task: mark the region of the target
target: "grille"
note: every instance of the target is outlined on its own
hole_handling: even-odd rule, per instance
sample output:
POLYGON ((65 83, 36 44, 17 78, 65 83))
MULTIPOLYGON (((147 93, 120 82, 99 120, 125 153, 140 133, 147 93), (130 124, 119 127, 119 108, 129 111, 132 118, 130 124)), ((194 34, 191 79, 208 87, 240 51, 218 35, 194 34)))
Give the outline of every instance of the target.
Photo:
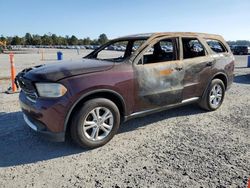
POLYGON ((37 100, 37 95, 36 90, 32 82, 29 80, 23 77, 23 75, 18 75, 16 78, 16 79, 18 83, 18 84, 24 93, 26 94, 27 98, 33 102, 35 102, 36 98, 37 100))

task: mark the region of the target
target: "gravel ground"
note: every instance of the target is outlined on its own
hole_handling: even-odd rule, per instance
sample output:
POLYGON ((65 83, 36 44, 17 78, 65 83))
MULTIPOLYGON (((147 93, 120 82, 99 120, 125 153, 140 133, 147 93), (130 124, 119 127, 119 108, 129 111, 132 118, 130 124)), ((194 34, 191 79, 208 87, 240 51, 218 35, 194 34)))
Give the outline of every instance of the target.
MULTIPOLYGON (((100 148, 89 150, 79 148, 69 141, 62 143, 49 142, 38 136, 25 125, 18 104, 18 94, 8 95, 0 92, 0 187, 124 187, 246 187, 247 181, 250 176, 250 140, 249 136, 250 128, 250 68, 246 68, 246 56, 236 56, 237 66, 235 70, 236 75, 234 83, 226 95, 224 103, 216 112, 204 112, 195 105, 191 105, 132 120, 122 125, 118 134, 106 145, 100 148)), ((39 54, 17 55, 17 59, 22 57, 23 61, 28 60, 22 66, 32 65, 39 58, 39 54)), ((8 80, 0 80, 2 91, 6 89, 9 84, 8 80)), ((69 59, 77 52, 69 52, 64 56, 69 59)), ((9 70, 1 69, 1 77, 9 70)), ((0 55, 0 61, 9 56, 0 55)), ((54 56, 54 52, 49 55, 54 56)), ((9 64, 4 64, 5 68, 9 64)))

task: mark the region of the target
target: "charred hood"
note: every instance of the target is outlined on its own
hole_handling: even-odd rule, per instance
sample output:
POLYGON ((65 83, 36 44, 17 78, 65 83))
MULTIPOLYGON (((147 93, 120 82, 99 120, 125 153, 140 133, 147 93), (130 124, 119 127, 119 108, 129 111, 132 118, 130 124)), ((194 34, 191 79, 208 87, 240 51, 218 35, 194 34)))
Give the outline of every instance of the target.
POLYGON ((24 70, 25 74, 24 77, 31 80, 36 81, 57 81, 64 78, 83 74, 107 70, 113 67, 114 63, 106 61, 89 59, 83 59, 79 60, 64 61, 53 63, 38 66, 24 70))

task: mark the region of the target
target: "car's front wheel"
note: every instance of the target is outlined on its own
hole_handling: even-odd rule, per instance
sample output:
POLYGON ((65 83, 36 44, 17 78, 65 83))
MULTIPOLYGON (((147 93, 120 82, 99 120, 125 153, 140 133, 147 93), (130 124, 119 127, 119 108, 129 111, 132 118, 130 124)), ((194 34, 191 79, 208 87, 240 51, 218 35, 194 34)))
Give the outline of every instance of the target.
POLYGON ((92 99, 84 103, 83 107, 78 111, 72 121, 71 128, 71 136, 74 141, 78 144, 83 147, 90 147, 92 148, 101 146, 105 144, 113 138, 117 131, 119 127, 120 121, 120 115, 119 110, 115 104, 111 101, 107 99, 101 98, 95 98, 97 99, 92 99))
POLYGON ((225 91, 225 86, 222 80, 218 79, 213 79, 210 84, 201 100, 199 104, 201 108, 205 109, 206 110, 212 111, 218 109, 221 105, 224 99, 225 91))

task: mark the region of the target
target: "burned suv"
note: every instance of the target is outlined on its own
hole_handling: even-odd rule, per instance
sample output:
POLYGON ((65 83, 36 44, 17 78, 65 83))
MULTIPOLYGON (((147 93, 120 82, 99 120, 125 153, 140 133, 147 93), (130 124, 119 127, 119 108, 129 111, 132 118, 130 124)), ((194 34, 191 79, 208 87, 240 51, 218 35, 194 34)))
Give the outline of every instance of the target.
POLYGON ((81 146, 96 147, 106 144, 115 135, 121 123, 131 118, 141 116, 182 105, 197 102, 203 109, 211 111, 219 108, 223 101, 225 92, 233 82, 234 58, 229 47, 221 36, 198 33, 155 33, 153 34, 142 34, 123 37, 112 40, 95 50, 84 58, 77 61, 68 61, 48 64, 26 69, 19 73, 17 77, 18 82, 22 89, 19 97, 24 119, 31 128, 53 140, 64 141, 66 133, 70 133, 73 140, 81 146))

